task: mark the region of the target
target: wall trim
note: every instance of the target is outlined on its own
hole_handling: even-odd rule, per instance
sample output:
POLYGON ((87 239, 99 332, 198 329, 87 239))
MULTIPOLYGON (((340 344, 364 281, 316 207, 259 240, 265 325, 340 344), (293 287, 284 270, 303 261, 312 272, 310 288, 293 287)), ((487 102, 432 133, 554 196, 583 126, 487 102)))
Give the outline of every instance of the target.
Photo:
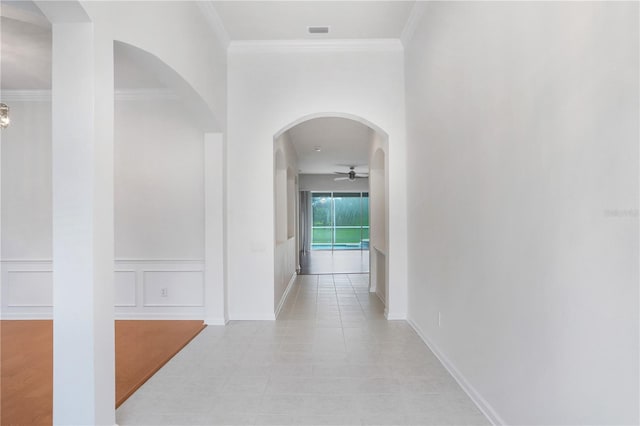
POLYGON ((426 2, 416 1, 413 6, 409 16, 406 23, 404 27, 400 38, 403 45, 406 48, 412 39, 420 21, 425 11, 426 7, 426 2))
POLYGON ((507 424, 494 409, 470 383, 466 379, 455 366, 438 347, 435 343, 431 341, 417 324, 411 319, 406 320, 422 340, 461 387, 478 408, 492 424, 498 426, 507 424))
POLYGON ((201 299, 203 303, 197 304, 189 304, 167 303, 148 303, 144 294, 141 303, 143 307, 164 308, 182 307, 187 308, 200 307, 204 307, 204 271, 201 269, 182 269, 178 270, 170 269, 172 270, 164 269, 148 269, 146 268, 141 271, 142 279, 142 285, 143 293, 147 288, 147 273, 196 273, 201 274, 202 280, 200 284, 201 299))
POLYGON ((116 89, 114 93, 114 97, 116 101, 136 101, 159 100, 180 100, 179 96, 173 90, 161 88, 150 88, 148 89, 116 89))
POLYGON ((208 24, 217 36, 217 40, 224 49, 227 49, 230 43, 230 37, 216 9, 211 1, 199 1, 195 3, 203 14, 208 24))
MULTIPOLYGON (((205 316, 202 275, 204 271, 204 261, 200 259, 114 259, 114 296, 119 296, 114 301, 115 318, 122 319, 193 319, 204 320, 205 316), (186 272, 196 273, 198 277, 190 275, 188 286, 180 289, 181 293, 172 293, 165 303, 157 303, 157 300, 145 299, 145 286, 157 284, 156 279, 164 279, 162 273, 184 273, 186 272), (151 281, 144 281, 146 271, 160 273, 160 277, 146 275, 151 281), (119 279, 124 279, 121 287, 115 287, 119 279)), ((53 309, 48 299, 42 304, 40 291, 25 289, 19 299, 9 299, 9 292, 14 284, 8 279, 14 274, 29 285, 37 284, 49 290, 53 284, 52 277, 47 279, 46 285, 41 278, 43 273, 51 273, 54 268, 52 259, 42 259, 6 258, 0 260, 2 280, 0 290, 1 296, 0 319, 52 319, 53 309)), ((174 286, 182 285, 181 276, 170 278, 167 283, 174 286)))
POLYGON ((211 318, 205 318, 203 322, 207 325, 218 326, 223 326, 227 325, 228 321, 228 320, 224 318, 220 318, 215 317, 211 318))
POLYGON ((401 320, 407 320, 407 314, 405 313, 389 313, 386 308, 384 314, 386 319, 390 321, 401 320))
POLYGON ((275 311, 275 318, 277 319, 285 303, 290 291, 291 290, 296 279, 298 275, 295 271, 291 277, 287 286, 287 287, 284 292, 275 311))
POLYGON ((174 313, 168 312, 156 313, 124 312, 117 312, 113 315, 115 320, 204 320, 204 315, 195 313, 174 313))
POLYGON ((202 258, 196 258, 174 259, 176 258, 170 259, 152 259, 130 258, 118 258, 114 259, 114 263, 143 263, 147 264, 152 263, 173 263, 171 264, 180 263, 198 263, 202 264, 206 261, 202 258))
MULTIPOLYGON (((116 101, 133 101, 156 100, 179 100, 179 96, 172 90, 164 88, 148 88, 146 89, 116 89, 114 92, 114 97, 116 101)), ((46 89, 42 90, 2 90, 0 93, 0 100, 7 102, 50 102, 52 98, 51 90, 46 89)))
POLYGON ((44 90, 2 90, 0 93, 0 99, 4 102, 51 102, 51 90, 42 89, 44 90))
POLYGON ((350 52, 369 52, 392 51, 403 51, 404 47, 399 39, 327 39, 323 40, 249 40, 231 41, 228 48, 229 52, 234 53, 289 52, 293 53, 315 51, 326 51, 337 52, 341 51, 350 52))
POLYGON ((53 320, 53 311, 49 312, 29 312, 25 313, 15 312, 10 313, 8 312, 4 312, 0 314, 0 320, 53 320))
POLYGON ((114 303, 114 307, 118 308, 119 307, 138 307, 138 275, 136 269, 120 269, 116 268, 114 271, 114 293, 115 291, 115 285, 116 281, 115 278, 116 274, 121 273, 133 274, 134 282, 134 296, 133 303, 126 304, 122 304, 114 303))

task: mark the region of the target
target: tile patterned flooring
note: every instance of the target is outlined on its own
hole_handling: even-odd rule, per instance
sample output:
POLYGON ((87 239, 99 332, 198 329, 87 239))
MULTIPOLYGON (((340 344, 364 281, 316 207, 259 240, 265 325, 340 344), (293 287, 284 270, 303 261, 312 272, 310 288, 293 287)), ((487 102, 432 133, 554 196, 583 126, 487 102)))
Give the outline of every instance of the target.
POLYGON ((313 275, 299 276, 277 321, 234 321, 224 327, 209 326, 117 410, 118 425, 463 425, 485 425, 489 423, 405 321, 385 321, 381 300, 368 292, 368 274, 350 274, 346 275, 313 275))

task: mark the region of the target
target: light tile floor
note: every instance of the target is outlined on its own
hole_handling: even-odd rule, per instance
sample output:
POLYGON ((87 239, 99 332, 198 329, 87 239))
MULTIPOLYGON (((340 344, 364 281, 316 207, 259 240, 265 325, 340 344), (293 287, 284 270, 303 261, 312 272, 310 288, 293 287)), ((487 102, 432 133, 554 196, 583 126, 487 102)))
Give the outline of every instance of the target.
POLYGON ((235 321, 224 327, 209 326, 116 411, 118 425, 372 425, 484 425, 489 423, 405 321, 385 321, 381 300, 368 292, 368 274, 310 275, 298 277, 276 322, 235 321))
POLYGON ((369 273, 369 250, 338 250, 334 251, 328 250, 312 250, 300 256, 301 273, 306 275, 309 274, 346 274, 369 273))

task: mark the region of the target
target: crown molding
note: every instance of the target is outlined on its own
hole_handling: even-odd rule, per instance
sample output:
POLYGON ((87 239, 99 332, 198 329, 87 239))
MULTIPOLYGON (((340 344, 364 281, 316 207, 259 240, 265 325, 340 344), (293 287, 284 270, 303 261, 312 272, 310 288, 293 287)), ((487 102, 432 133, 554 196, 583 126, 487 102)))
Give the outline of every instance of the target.
POLYGON ((204 16, 205 19, 216 35, 217 40, 224 49, 227 49, 230 43, 230 37, 221 19, 214 6, 212 1, 209 0, 205 1, 197 1, 196 4, 204 16))
POLYGON ((0 93, 0 100, 4 102, 51 102, 51 90, 2 90, 0 93))
POLYGON ((425 11, 427 2, 423 1, 417 0, 414 4, 411 11, 406 23, 404 27, 400 38, 402 43, 404 47, 407 47, 409 42, 411 41, 425 11))
MULTIPOLYGON (((115 101, 135 101, 158 100, 178 100, 179 98, 177 94, 171 90, 165 89, 116 89, 114 95, 115 101)), ((52 96, 51 90, 4 90, 0 92, 0 101, 7 102, 51 102, 52 96)))
POLYGON ((320 51, 327 51, 334 52, 338 51, 359 52, 402 51, 403 45, 399 39, 325 39, 321 40, 254 40, 232 41, 229 46, 229 52, 238 53, 279 52, 297 52, 320 51))
POLYGON ((114 95, 116 101, 137 101, 160 100, 178 100, 179 98, 177 94, 173 91, 168 89, 116 89, 114 95))

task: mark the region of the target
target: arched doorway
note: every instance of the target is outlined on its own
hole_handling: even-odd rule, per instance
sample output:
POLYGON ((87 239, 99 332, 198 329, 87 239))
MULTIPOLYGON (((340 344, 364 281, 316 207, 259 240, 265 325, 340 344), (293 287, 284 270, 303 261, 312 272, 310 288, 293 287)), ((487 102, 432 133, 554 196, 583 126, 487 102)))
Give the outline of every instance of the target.
MULTIPOLYGON (((388 251, 386 244, 388 229, 388 179, 386 157, 388 134, 369 121, 356 115, 340 113, 319 113, 303 117, 284 127, 274 135, 274 190, 275 264, 274 305, 277 315, 300 268, 300 260, 309 250, 314 248, 314 237, 326 229, 315 230, 310 207, 313 192, 310 188, 320 191, 319 195, 330 193, 333 202, 333 194, 366 196, 366 220, 359 224, 358 237, 352 242, 342 241, 352 229, 340 229, 346 236, 337 235, 334 208, 331 226, 331 250, 335 249, 338 241, 342 247, 351 245, 360 249, 366 248, 366 272, 369 272, 369 265, 375 265, 376 271, 372 270, 370 291, 376 292, 384 303, 387 299, 385 291, 388 251), (339 120, 343 126, 357 134, 357 128, 361 132, 360 153, 354 152, 353 147, 356 138, 343 137, 341 142, 334 128, 330 128, 329 119, 339 120), (365 186, 336 186, 334 173, 344 167, 347 172, 352 166, 355 176, 343 178, 347 185, 351 185, 361 177, 373 176, 373 181, 366 180, 365 186), (313 131, 330 135, 323 138, 313 138, 308 132, 301 135, 295 131, 303 126, 307 126, 313 131), (332 138, 339 139, 326 150, 322 142, 332 138), (284 223, 288 223, 286 239, 284 239, 284 223), (314 178, 306 178, 309 170, 314 178), (306 158, 311 152, 313 160, 306 158), (288 187, 286 182, 296 182, 288 187), (308 126, 315 122, 320 126, 308 126), (310 139, 301 142, 305 136, 310 139), (289 259, 288 263, 282 259, 289 259)), ((354 228, 351 224, 341 228, 354 228)), ((348 271, 333 270, 344 273, 348 271)))

